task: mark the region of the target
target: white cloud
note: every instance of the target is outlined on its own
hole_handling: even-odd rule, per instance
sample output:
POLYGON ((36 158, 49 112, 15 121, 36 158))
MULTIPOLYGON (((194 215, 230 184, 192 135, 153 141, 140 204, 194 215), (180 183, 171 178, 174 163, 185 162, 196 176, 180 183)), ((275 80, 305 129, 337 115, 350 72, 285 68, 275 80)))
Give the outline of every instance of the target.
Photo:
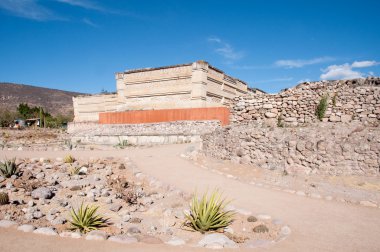
POLYGON ((48 20, 61 19, 50 10, 41 5, 35 0, 0 0, 0 9, 2 9, 6 11, 15 16, 26 18, 39 21, 48 20))
POLYGON ((312 65, 327 62, 335 60, 334 58, 330 57, 318 57, 320 58, 315 58, 307 60, 298 59, 294 60, 279 60, 275 62, 275 65, 279 67, 292 68, 299 68, 303 67, 307 65, 312 65))
MULTIPOLYGON (((327 69, 322 69, 323 75, 322 73, 320 77, 322 80, 326 80, 330 79, 334 80, 339 79, 347 79, 364 78, 366 75, 363 73, 358 71, 352 70, 355 68, 363 68, 375 66, 380 64, 379 62, 375 61, 355 61, 351 64, 347 63, 340 65, 331 65, 326 68, 327 69)), ((371 75, 372 71, 368 74, 371 75)))
POLYGON ((361 68, 374 66, 379 64, 379 62, 373 61, 356 61, 351 64, 352 69, 353 68, 361 68))
POLYGON ((326 80, 330 79, 334 80, 341 79, 348 79, 363 78, 363 73, 356 71, 353 70, 351 65, 347 63, 346 64, 340 65, 333 65, 329 66, 321 71, 324 72, 320 77, 322 80, 326 80))
POLYGON ((297 84, 308 82, 312 81, 311 80, 307 78, 306 79, 302 79, 297 82, 297 84))
POLYGON ((229 61, 235 61, 240 59, 244 57, 244 53, 240 51, 236 51, 230 44, 225 42, 219 38, 217 37, 212 37, 208 39, 208 42, 213 43, 217 45, 217 47, 215 50, 216 54, 217 53, 229 61))
POLYGON ((89 19, 87 18, 83 18, 82 21, 86 24, 93 27, 97 28, 100 26, 96 24, 89 19))
POLYGON ((74 6, 80 7, 82 8, 96 10, 100 11, 104 11, 105 10, 93 1, 85 0, 56 0, 56 1, 67 4, 74 6))

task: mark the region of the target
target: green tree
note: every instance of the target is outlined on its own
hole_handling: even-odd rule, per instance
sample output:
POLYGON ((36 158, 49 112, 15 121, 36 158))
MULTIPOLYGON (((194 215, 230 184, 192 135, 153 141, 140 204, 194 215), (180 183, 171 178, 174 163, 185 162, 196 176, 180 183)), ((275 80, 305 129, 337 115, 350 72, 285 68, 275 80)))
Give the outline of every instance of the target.
POLYGON ((13 112, 7 109, 0 109, 0 127, 9 127, 17 117, 17 113, 15 112, 13 112))
POLYGON ((23 119, 28 119, 26 118, 30 117, 31 109, 28 105, 27 103, 20 103, 18 107, 17 106, 17 110, 20 115, 23 119))

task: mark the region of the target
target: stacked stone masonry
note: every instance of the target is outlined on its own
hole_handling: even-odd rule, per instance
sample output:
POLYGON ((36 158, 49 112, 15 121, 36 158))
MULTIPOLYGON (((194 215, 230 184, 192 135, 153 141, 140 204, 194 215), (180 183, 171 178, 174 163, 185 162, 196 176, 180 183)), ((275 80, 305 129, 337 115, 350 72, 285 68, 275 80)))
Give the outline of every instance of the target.
POLYGON ((216 121, 184 121, 142 124, 102 124, 86 122, 72 123, 68 124, 68 132, 71 136, 73 142, 79 141, 86 144, 105 144, 116 145, 125 140, 130 144, 135 145, 169 144, 192 142, 197 142, 201 141, 200 137, 205 134, 210 133, 221 127, 219 121, 215 120, 216 121))
POLYGON ((289 173, 296 173, 336 175, 380 175, 380 127, 365 126, 360 121, 350 123, 319 123, 305 127, 271 127, 257 123, 236 125, 218 129, 214 132, 203 136, 202 150, 206 155, 225 160, 230 160, 237 163, 248 164, 258 167, 275 170, 283 170, 289 173))
POLYGON ((99 120, 99 113, 108 112, 138 110, 152 110, 186 108, 194 108, 217 107, 224 106, 235 97, 246 94, 250 92, 246 83, 236 78, 231 77, 220 70, 203 61, 199 61, 191 63, 164 67, 129 70, 122 72, 116 73, 116 93, 73 97, 74 117, 74 122, 95 122, 99 120))
POLYGON ((322 121, 327 122, 375 121, 380 120, 380 78, 372 78, 348 80, 309 82, 303 83, 293 88, 281 92, 277 94, 268 94, 258 93, 237 97, 230 103, 231 117, 231 121, 237 123, 255 121, 263 121, 272 125, 276 124, 291 125, 301 125, 319 121, 315 114, 316 108, 322 97, 328 96, 328 108, 322 121))

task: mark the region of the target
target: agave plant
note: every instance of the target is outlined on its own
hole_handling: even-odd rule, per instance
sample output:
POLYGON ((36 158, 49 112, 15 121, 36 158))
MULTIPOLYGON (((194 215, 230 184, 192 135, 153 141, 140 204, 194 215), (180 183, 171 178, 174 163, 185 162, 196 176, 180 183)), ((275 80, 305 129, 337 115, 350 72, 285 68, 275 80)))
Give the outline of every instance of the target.
POLYGON ((0 162, 0 173, 3 177, 8 178, 9 178, 13 175, 17 175, 18 171, 18 166, 15 161, 15 158, 14 158, 10 160, 7 160, 7 158, 4 162, 0 162))
POLYGON ((65 155, 64 162, 67 163, 74 163, 75 162, 75 158, 73 156, 69 155, 67 155, 66 157, 65 155))
POLYGON ((193 197, 190 207, 190 213, 185 214, 187 221, 186 225, 202 233, 209 231, 227 227, 228 225, 232 223, 235 212, 223 210, 229 202, 222 198, 222 194, 218 190, 214 190, 208 198, 208 193, 205 193, 199 201, 197 194, 193 197))
POLYGON ((96 213, 99 207, 100 206, 90 205, 86 205, 82 202, 81 206, 77 209, 72 208, 70 212, 71 218, 70 222, 72 226, 71 230, 78 230, 82 233, 86 233, 93 230, 97 230, 99 228, 107 226, 108 222, 108 219, 102 218, 104 217, 96 213))
POLYGON ((124 149, 126 147, 130 145, 131 144, 127 142, 129 141, 125 139, 123 141, 119 136, 119 143, 115 146, 118 147, 121 149, 124 149))

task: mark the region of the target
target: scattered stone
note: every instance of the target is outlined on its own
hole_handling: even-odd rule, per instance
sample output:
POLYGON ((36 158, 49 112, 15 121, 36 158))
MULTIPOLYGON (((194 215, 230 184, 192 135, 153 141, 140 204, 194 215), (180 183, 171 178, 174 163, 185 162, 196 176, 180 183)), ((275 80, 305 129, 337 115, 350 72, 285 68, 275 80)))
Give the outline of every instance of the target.
POLYGON ((99 230, 94 230, 92 231, 87 234, 85 239, 88 240, 106 240, 108 236, 106 232, 99 230))
POLYGON ((131 218, 129 222, 132 223, 136 224, 141 223, 142 219, 136 217, 132 217, 134 218, 131 218))
POLYGON ((108 241, 111 241, 120 243, 129 244, 138 242, 137 238, 125 235, 115 235, 117 236, 112 236, 108 238, 108 241))
POLYGON ((134 226, 133 227, 129 227, 127 230, 127 234, 133 235, 138 234, 142 233, 141 232, 140 229, 134 226))
POLYGON ((87 175, 88 172, 88 168, 84 166, 82 167, 81 167, 78 174, 81 175, 87 175))
POLYGON ((61 235, 59 236, 67 238, 72 238, 77 239, 82 237, 82 235, 78 232, 70 232, 66 231, 59 234, 61 235))
POLYGON ((62 217, 59 217, 55 218, 55 219, 51 221, 51 224, 55 226, 55 225, 59 225, 63 224, 67 222, 66 218, 62 217))
POLYGON ((58 234, 57 233, 53 228, 47 227, 40 227, 42 228, 37 228, 37 229, 33 231, 33 233, 38 234, 46 235, 50 236, 54 236, 58 234))
POLYGON ((52 191, 48 188, 44 187, 40 187, 32 191, 31 195, 33 199, 51 199, 54 195, 52 191))
POLYGON ((110 210, 114 212, 118 212, 122 207, 121 204, 118 204, 116 203, 112 205, 109 207, 110 210))
POLYGON ((33 225, 29 225, 25 224, 26 225, 22 225, 17 228, 17 230, 25 232, 32 232, 36 229, 33 225))
POLYGON ((129 222, 131 219, 132 218, 131 215, 127 214, 123 215, 122 218, 123 222, 129 222))
POLYGON ((5 220, 0 220, 0 228, 7 228, 17 226, 17 223, 15 221, 5 220))
POLYGON ((45 215, 40 211, 36 211, 32 214, 34 219, 39 219, 43 217, 45 215))
POLYGON ((268 227, 262 224, 259 225, 253 228, 253 232, 258 233, 264 233, 269 232, 269 231, 268 227))
POLYGON ((203 239, 198 242, 198 246, 202 247, 211 248, 233 248, 237 247, 236 243, 230 239, 226 236, 222 234, 216 233, 212 233, 214 234, 209 234, 205 235, 203 239))
POLYGON ((256 222, 257 220, 258 219, 254 216, 249 216, 247 219, 248 222, 256 222))
POLYGON ((286 236, 291 234, 291 230, 289 226, 283 226, 280 231, 280 235, 282 235, 286 236))
POLYGON ((233 228, 228 226, 229 227, 224 228, 224 231, 225 233, 234 234, 234 232, 233 228))

